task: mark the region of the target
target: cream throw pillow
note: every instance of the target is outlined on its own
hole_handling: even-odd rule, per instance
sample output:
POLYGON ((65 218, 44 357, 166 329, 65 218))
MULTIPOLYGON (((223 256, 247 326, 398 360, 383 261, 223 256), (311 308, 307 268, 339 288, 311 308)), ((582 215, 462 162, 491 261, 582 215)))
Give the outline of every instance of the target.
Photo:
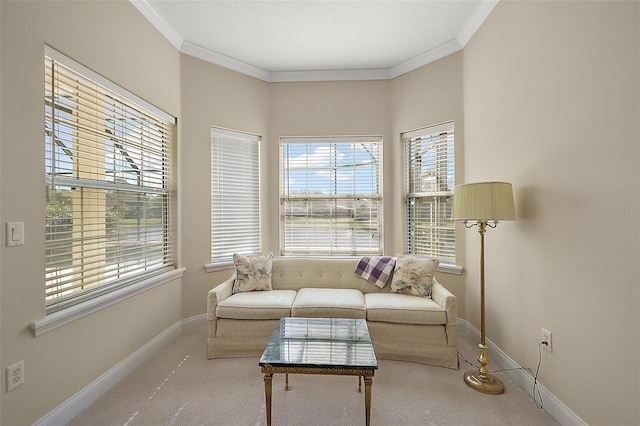
POLYGON ((263 291, 272 290, 272 285, 271 281, 272 273, 272 261, 273 257, 272 253, 267 253, 247 256, 236 253, 233 256, 234 264, 236 268, 236 279, 233 288, 233 293, 255 291, 263 291))
POLYGON ((415 256, 398 254, 397 255, 390 292, 411 295, 428 298, 431 298, 433 278, 439 264, 438 259, 422 259, 415 256))

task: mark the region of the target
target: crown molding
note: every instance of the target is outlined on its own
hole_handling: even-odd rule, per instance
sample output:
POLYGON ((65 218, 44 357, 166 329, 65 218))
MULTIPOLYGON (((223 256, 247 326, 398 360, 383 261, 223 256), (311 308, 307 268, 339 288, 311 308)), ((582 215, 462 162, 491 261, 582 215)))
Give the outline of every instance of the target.
POLYGON ((270 73, 264 70, 206 48, 192 43, 188 41, 184 41, 180 50, 183 53, 203 60, 247 75, 255 78, 269 82, 270 80, 270 73))
POLYGON ((453 39, 418 56, 402 63, 389 69, 390 78, 392 79, 421 67, 429 64, 458 51, 462 50, 463 46, 459 43, 458 39, 453 39))
POLYGON ((186 41, 182 45, 181 52, 229 69, 240 72, 267 82, 296 82, 374 80, 389 80, 436 61, 455 52, 462 50, 462 46, 456 38, 446 43, 394 67, 386 69, 327 70, 305 71, 273 71, 269 72, 186 41))
POLYGON ((195 44, 185 40, 182 44, 181 53, 224 67, 267 82, 300 82, 323 81, 358 80, 384 80, 389 79, 389 71, 385 69, 343 70, 309 71, 267 71, 195 44))
POLYGON ((312 71, 296 71, 270 72, 269 82, 300 82, 323 81, 365 80, 390 80, 389 69, 359 69, 357 70, 334 70, 312 71))
POLYGON ((180 52, 267 82, 300 82, 323 81, 358 80, 389 80, 431 63, 463 49, 493 10, 500 0, 486 0, 481 2, 476 10, 460 33, 456 38, 402 63, 386 69, 331 70, 291 71, 268 71, 187 41, 170 26, 151 6, 148 0, 129 0, 152 25, 180 52))
POLYGON ((151 6, 147 0, 128 0, 162 35, 179 51, 180 51, 185 39, 171 27, 151 6))

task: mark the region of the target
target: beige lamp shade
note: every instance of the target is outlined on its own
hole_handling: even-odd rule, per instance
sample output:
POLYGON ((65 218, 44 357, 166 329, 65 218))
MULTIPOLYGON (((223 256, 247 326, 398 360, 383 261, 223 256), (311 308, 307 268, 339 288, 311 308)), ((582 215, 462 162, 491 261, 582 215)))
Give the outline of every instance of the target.
POLYGON ((515 220, 515 211, 512 187, 511 183, 499 182, 482 182, 459 185, 454 188, 453 213, 453 220, 487 221, 510 220, 515 220))

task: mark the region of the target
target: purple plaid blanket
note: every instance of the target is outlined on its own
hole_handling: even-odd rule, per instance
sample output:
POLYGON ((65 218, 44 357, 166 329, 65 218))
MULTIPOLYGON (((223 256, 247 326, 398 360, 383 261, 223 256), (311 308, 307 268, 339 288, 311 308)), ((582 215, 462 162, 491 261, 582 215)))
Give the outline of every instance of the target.
POLYGON ((381 288, 383 288, 391 275, 396 262, 396 259, 392 257, 382 256, 380 257, 362 257, 357 266, 354 272, 361 277, 381 288))

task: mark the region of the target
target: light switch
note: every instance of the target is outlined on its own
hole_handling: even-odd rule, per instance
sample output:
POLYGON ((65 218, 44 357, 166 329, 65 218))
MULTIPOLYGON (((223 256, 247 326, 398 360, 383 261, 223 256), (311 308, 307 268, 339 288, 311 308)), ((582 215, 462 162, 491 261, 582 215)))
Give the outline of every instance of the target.
POLYGON ((24 222, 6 222, 6 243, 7 247, 24 245, 24 222))

